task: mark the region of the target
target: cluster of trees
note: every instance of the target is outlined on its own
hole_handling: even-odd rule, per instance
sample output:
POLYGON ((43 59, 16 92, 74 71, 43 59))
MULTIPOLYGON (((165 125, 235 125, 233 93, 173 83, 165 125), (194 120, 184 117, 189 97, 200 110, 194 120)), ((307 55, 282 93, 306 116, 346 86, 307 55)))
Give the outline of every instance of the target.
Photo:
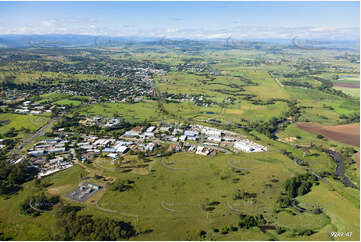
POLYGON ((316 183, 318 179, 317 177, 311 174, 304 174, 292 178, 286 181, 284 185, 284 190, 287 195, 288 196, 294 198, 308 193, 311 189, 312 185, 316 183))
POLYGON ((252 227, 261 226, 266 224, 266 221, 261 213, 261 215, 247 215, 241 214, 243 215, 240 215, 239 227, 242 228, 248 229, 252 227))
POLYGON ((237 190, 233 198, 233 200, 246 200, 253 199, 257 197, 257 193, 250 193, 245 191, 237 190))
MULTIPOLYGON (((13 149, 16 145, 17 143, 17 139, 5 139, 2 141, 2 145, 5 145, 5 147, 1 149, 0 154, 0 161, 8 159, 7 158, 7 153, 13 149)), ((0 138, 2 138, 1 135, 0 138)))
POLYGON ((302 82, 295 80, 291 80, 293 81, 282 81, 283 86, 284 85, 291 86, 302 87, 307 88, 311 88, 313 87, 310 83, 306 82, 302 82))
POLYGON ((321 86, 317 88, 319 89, 318 90, 331 94, 336 95, 342 97, 347 97, 347 95, 341 91, 340 90, 332 89, 333 85, 332 81, 331 81, 327 79, 315 76, 312 76, 314 79, 320 82, 321 82, 321 86))
POLYGON ((11 137, 15 137, 19 134, 18 133, 13 126, 12 128, 11 128, 6 132, 5 132, 4 136, 6 137, 13 138, 11 137))
POLYGON ((304 195, 311 191, 313 184, 318 184, 318 179, 316 176, 306 173, 308 174, 304 174, 293 177, 285 182, 283 186, 283 190, 280 197, 278 198, 277 202, 280 208, 285 208, 290 206, 294 198, 304 195))
POLYGON ((293 121, 297 121, 300 117, 302 113, 303 106, 297 106, 298 102, 294 100, 278 99, 271 99, 267 101, 269 104, 277 102, 275 101, 286 102, 288 105, 288 111, 283 114, 279 117, 274 117, 268 121, 251 122, 246 120, 241 120, 247 124, 240 124, 241 128, 248 132, 252 130, 256 130, 261 133, 269 137, 269 138, 276 139, 277 137, 275 134, 279 128, 285 129, 290 123, 288 118, 292 118, 293 121))
POLYGON ((116 180, 112 186, 112 190, 115 191, 123 192, 133 188, 134 181, 128 179, 123 181, 122 181, 118 179, 119 180, 116 180))
POLYGON ((60 120, 56 122, 52 128, 53 132, 54 131, 60 128, 69 128, 74 126, 78 126, 79 122, 81 119, 82 118, 77 115, 72 116, 74 117, 70 117, 66 116, 61 119, 60 120))
POLYGON ((47 197, 43 192, 39 194, 31 196, 26 199, 21 203, 20 208, 20 213, 27 215, 29 215, 35 217, 40 215, 41 214, 41 210, 44 211, 50 211, 59 201, 59 197, 57 196, 53 196, 47 197))
POLYGON ((360 113, 356 112, 355 113, 349 114, 347 115, 343 114, 338 117, 343 120, 344 120, 344 123, 359 123, 360 121, 360 113))
POLYGON ((3 194, 12 194, 16 192, 22 188, 22 184, 32 179, 37 173, 36 169, 29 166, 28 167, 28 162, 25 161, 15 165, 13 165, 6 161, 0 161, 0 195, 3 194))
POLYGON ((56 215, 58 228, 58 232, 55 236, 54 240, 85 240, 108 241, 126 240, 136 235, 137 234, 135 229, 131 223, 126 222, 108 218, 97 218, 92 215, 79 215, 78 213, 82 208, 78 206, 74 206, 66 205, 59 203, 56 210, 56 215))

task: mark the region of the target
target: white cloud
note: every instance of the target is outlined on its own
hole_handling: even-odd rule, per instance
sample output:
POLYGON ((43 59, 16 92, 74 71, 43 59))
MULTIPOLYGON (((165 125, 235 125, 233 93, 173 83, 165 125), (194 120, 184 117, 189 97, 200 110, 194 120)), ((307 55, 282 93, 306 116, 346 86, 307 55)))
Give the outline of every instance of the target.
POLYGON ((167 28, 152 28, 138 27, 130 25, 123 25, 118 27, 102 26, 97 19, 89 18, 67 18, 65 19, 46 19, 36 23, 30 23, 20 26, 7 26, 5 22, 0 23, 0 34, 69 34, 98 35, 121 36, 163 37, 172 38, 196 38, 200 39, 225 38, 232 35, 232 39, 255 39, 278 38, 290 39, 294 37, 307 38, 351 39, 359 39, 360 31, 358 27, 342 28, 335 28, 327 26, 309 26, 293 28, 289 27, 252 26, 240 25, 224 26, 217 28, 181 28, 177 27, 167 28))

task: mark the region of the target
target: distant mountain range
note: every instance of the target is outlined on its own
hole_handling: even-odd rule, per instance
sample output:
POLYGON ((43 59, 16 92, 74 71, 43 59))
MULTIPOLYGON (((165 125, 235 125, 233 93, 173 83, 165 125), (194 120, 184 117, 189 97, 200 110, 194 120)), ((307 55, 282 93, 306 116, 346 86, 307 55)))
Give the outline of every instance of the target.
POLYGON ((87 47, 91 48, 102 47, 110 47, 118 45, 142 43, 151 45, 165 43, 180 44, 185 45, 202 44, 214 42, 220 42, 227 43, 231 45, 236 45, 248 43, 257 43, 283 45, 286 46, 298 45, 310 47, 314 47, 346 49, 360 49, 360 40, 338 40, 316 39, 312 39, 308 40, 304 39, 243 39, 219 38, 203 40, 205 39, 188 39, 174 38, 170 39, 163 37, 127 37, 98 36, 84 35, 77 35, 67 34, 63 35, 59 34, 53 34, 51 35, 0 35, 0 48, 30 48, 34 47, 53 48, 57 47, 64 48, 83 48, 87 47))

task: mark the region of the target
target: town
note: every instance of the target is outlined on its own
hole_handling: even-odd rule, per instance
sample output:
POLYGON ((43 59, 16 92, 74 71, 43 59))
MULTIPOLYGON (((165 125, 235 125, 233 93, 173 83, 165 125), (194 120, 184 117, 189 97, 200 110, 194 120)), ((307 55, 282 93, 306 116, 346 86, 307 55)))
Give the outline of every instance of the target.
MULTIPOLYGON (((158 126, 153 125, 146 127, 137 126, 127 131, 122 135, 116 139, 108 136, 101 137, 93 135, 79 134, 82 139, 75 141, 71 141, 68 137, 74 133, 65 132, 63 127, 56 130, 57 137, 51 139, 47 139, 37 142, 27 154, 30 159, 31 165, 39 170, 38 177, 40 178, 71 167, 78 162, 91 162, 95 157, 104 156, 114 160, 125 155, 129 152, 138 153, 149 153, 153 152, 155 148, 164 145, 168 145, 168 150, 174 153, 179 152, 187 152, 205 156, 214 157, 219 151, 226 154, 244 152, 266 152, 267 148, 233 132, 200 125, 190 125, 166 124, 158 126)), ((104 127, 112 127, 120 123, 120 119, 114 118, 106 119, 102 117, 94 117, 84 119, 79 121, 79 125, 90 126, 98 125, 104 127)))

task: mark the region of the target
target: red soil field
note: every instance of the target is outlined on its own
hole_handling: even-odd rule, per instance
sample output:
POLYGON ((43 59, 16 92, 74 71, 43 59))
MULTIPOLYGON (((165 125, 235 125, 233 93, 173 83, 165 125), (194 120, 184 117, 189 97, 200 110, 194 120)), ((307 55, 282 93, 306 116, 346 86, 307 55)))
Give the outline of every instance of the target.
MULTIPOLYGON (((297 123, 296 127, 311 133, 323 135, 325 137, 342 143, 360 147, 360 124, 352 124, 333 126, 327 126, 318 124, 310 123, 297 123)), ((357 161, 357 167, 360 171, 360 151, 354 155, 357 161)))
POLYGON ((335 87, 339 87, 352 88, 360 88, 360 83, 347 83, 339 82, 335 82, 334 85, 335 87))
POLYGON ((360 145, 360 124, 352 124, 333 126, 328 126, 312 123, 297 123, 296 127, 304 130, 314 134, 318 134, 322 135, 327 138, 330 139, 346 144, 347 144, 359 147, 360 145))

